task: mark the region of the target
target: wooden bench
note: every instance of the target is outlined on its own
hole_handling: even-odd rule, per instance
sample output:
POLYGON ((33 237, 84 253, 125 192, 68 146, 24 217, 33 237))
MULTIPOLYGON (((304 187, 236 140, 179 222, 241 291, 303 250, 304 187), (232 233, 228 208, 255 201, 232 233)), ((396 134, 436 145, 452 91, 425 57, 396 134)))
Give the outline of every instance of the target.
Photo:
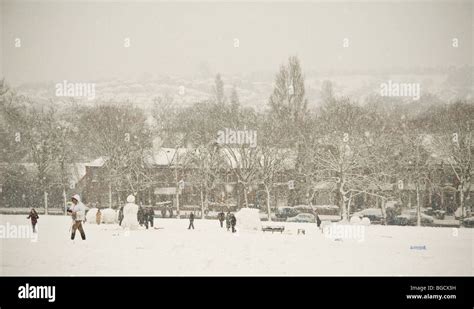
POLYGON ((285 227, 283 226, 266 226, 262 227, 262 229, 263 232, 271 231, 272 233, 274 232, 278 232, 283 233, 283 232, 285 229, 285 227))

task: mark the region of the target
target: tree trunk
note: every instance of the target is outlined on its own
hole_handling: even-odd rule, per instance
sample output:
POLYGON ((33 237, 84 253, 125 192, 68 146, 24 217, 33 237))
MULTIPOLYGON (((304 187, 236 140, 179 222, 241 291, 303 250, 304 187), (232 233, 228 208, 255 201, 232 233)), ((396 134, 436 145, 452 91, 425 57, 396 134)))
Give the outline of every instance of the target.
POLYGON ((346 218, 349 222, 350 220, 350 210, 352 199, 352 192, 348 200, 347 205, 346 218))
POLYGON ((66 190, 64 186, 63 187, 63 193, 64 209, 64 214, 67 215, 67 199, 66 190))
POLYGON ((381 208, 383 220, 384 221, 383 224, 386 225, 386 212, 385 205, 386 201, 383 197, 381 203, 381 208))
POLYGON ((444 192, 444 188, 441 188, 441 208, 442 210, 446 210, 444 198, 445 194, 444 192))
POLYGON ((341 215, 343 220, 348 220, 348 216, 347 205, 348 199, 345 194, 343 188, 343 184, 342 179, 340 183, 338 183, 338 191, 340 196, 339 201, 339 202, 341 209, 341 215))
POLYGON ((417 210, 417 226, 421 226, 421 208, 420 201, 419 186, 420 185, 416 184, 416 192, 417 210))
POLYGON ((112 208, 112 186, 110 182, 109 185, 109 208, 112 208))
POLYGON ((204 217, 204 197, 203 190, 202 186, 200 191, 201 203, 201 219, 205 218, 204 217))
POLYGON ((269 222, 273 221, 271 220, 271 216, 270 199, 270 191, 267 185, 265 183, 265 187, 267 195, 267 208, 268 220, 269 222))
POLYGON ((177 188, 176 194, 176 198, 177 214, 177 219, 180 219, 179 204, 179 189, 177 188))
POLYGON ((178 179, 177 167, 175 167, 175 173, 176 191, 176 197, 177 215, 177 219, 180 219, 179 199, 179 189, 180 191, 178 179))
POLYGON ((459 187, 460 195, 460 199, 461 215, 463 219, 465 217, 464 200, 464 189, 463 191, 464 185, 464 180, 462 177, 461 180, 459 187))
POLYGON ((248 203, 247 188, 245 184, 244 187, 244 193, 245 207, 248 208, 248 203))
POLYGON ((44 201, 45 215, 48 215, 48 194, 45 190, 44 192, 44 201))

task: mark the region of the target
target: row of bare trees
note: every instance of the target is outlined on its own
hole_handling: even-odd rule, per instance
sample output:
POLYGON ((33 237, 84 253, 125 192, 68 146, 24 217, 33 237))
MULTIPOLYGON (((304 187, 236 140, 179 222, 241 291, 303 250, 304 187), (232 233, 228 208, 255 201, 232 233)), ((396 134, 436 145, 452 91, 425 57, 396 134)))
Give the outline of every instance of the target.
POLYGON ((343 216, 348 218, 352 203, 361 194, 374 196, 385 201, 395 198, 396 190, 412 190, 416 192, 418 211, 421 207, 420 193, 428 187, 457 190, 462 211, 471 191, 472 167, 472 131, 474 111, 472 102, 441 104, 422 110, 410 110, 408 104, 374 96, 364 104, 334 95, 331 82, 325 81, 322 86, 321 95, 322 100, 318 106, 306 99, 304 74, 298 58, 291 56, 287 64, 282 65, 275 78, 274 89, 269 96, 268 109, 262 113, 241 105, 235 87, 230 95, 225 95, 223 78, 218 75, 209 100, 186 107, 177 106, 171 97, 157 97, 151 110, 144 110, 127 103, 106 102, 92 106, 80 106, 73 101, 63 102, 60 109, 54 102, 38 106, 27 98, 17 95, 2 82, 1 88, 2 145, 3 149, 1 161, 6 163, 33 162, 37 170, 37 184, 42 192, 47 192, 51 186, 60 186, 66 191, 70 179, 65 165, 75 162, 86 162, 102 156, 110 196, 113 189, 136 193, 158 186, 162 180, 150 175, 148 158, 153 150, 152 141, 159 139, 161 146, 175 149, 174 155, 181 155, 180 149, 186 149, 182 157, 169 160, 169 168, 174 169, 176 188, 183 181, 199 189, 202 212, 208 207, 211 192, 226 179, 220 179, 223 169, 232 173, 243 196, 245 206, 249 205, 247 194, 254 187, 264 188, 269 219, 272 198, 282 179, 295 181, 295 203, 310 203, 319 185, 324 184, 334 191, 343 216), (217 144, 216 139, 217 132, 226 128, 256 130, 259 138, 256 147, 244 144, 217 144), (447 183, 433 177, 439 172, 454 176, 455 181, 447 183), (192 174, 183 179, 177 171, 191 168, 192 174))

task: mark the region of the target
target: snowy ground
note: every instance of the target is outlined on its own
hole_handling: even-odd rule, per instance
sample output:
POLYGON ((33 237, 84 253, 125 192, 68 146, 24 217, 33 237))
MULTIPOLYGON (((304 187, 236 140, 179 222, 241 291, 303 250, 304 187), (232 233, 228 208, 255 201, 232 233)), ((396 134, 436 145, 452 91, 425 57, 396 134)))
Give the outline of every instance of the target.
MULTIPOLYGON (((375 276, 379 275, 398 276, 418 275, 425 276, 473 276, 473 229, 432 228, 426 227, 370 226, 366 228, 363 241, 347 240, 339 241, 327 238, 317 230, 315 224, 295 223, 285 223, 286 230, 283 234, 243 231, 234 234, 220 228, 217 220, 195 220, 195 230, 187 230, 188 219, 155 219, 155 225, 163 229, 138 230, 126 233, 116 225, 98 225, 84 224, 88 240, 82 241, 78 232, 74 242, 69 239, 70 218, 62 216, 41 216, 38 224, 39 232, 37 240, 0 238, 0 276, 32 276, 131 275, 295 275, 375 276), (307 235, 296 235, 299 228, 305 229, 307 235), (413 249, 413 246, 425 246, 426 249, 413 249)), ((29 224, 24 215, 0 215, 0 225, 4 227, 29 224)))

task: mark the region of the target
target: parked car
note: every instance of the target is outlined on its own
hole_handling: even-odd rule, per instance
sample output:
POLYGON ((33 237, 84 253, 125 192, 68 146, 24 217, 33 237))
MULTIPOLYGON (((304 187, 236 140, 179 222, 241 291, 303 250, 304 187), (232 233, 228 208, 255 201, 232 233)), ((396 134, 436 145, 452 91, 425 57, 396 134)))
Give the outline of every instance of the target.
POLYGON ((293 217, 287 218, 286 222, 291 222, 310 223, 314 223, 316 222, 314 214, 302 213, 293 217))
POLYGON ((383 217, 382 210, 379 208, 369 208, 362 210, 353 214, 352 216, 356 216, 360 218, 361 219, 365 217, 369 218, 371 223, 375 224, 384 222, 383 221, 383 217))
POLYGON ((474 217, 468 217, 470 218, 466 218, 462 220, 462 225, 465 227, 474 227, 474 217))
POLYGON ((436 210, 430 207, 425 209, 424 209, 423 213, 427 215, 431 216, 437 219, 442 220, 445 218, 446 212, 447 211, 441 210, 436 210))
MULTIPOLYGON (((395 218, 395 224, 404 226, 408 225, 415 226, 417 225, 417 211, 415 210, 411 210, 407 212, 405 212, 395 218)), ((434 222, 434 218, 431 216, 430 216, 423 213, 420 214, 421 218, 421 225, 426 226, 432 225, 434 222)))
POLYGON ((283 221, 290 217, 294 217, 294 216, 298 215, 298 211, 292 207, 288 207, 278 207, 276 210, 275 216, 283 221))

